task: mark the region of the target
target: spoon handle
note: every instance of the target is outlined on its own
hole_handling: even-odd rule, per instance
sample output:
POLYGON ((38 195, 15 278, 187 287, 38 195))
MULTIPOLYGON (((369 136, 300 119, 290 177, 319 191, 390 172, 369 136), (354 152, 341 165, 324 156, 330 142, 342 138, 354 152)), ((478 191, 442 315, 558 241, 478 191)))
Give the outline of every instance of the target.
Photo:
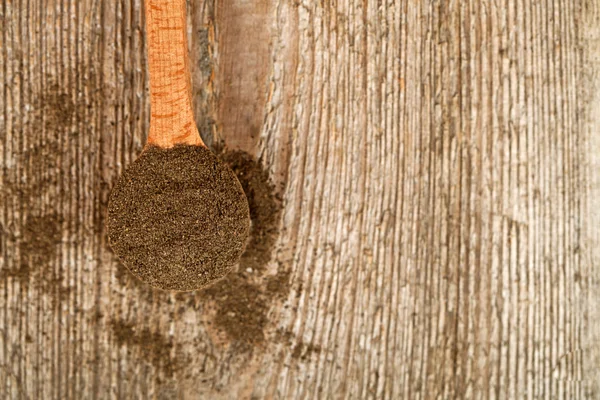
POLYGON ((151 112, 150 129, 147 143, 165 148, 172 147, 177 144, 204 145, 197 130, 192 109, 191 80, 188 57, 187 40, 186 0, 145 0, 145 8, 151 103, 151 112))

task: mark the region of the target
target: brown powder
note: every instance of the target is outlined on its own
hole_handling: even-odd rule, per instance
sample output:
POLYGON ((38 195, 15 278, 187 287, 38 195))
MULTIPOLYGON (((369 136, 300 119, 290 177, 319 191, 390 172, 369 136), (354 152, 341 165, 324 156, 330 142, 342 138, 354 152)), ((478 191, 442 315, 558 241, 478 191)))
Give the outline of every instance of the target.
MULTIPOLYGON (((65 127, 71 126, 72 122, 72 118, 82 114, 84 110, 85 104, 81 103, 77 104, 72 99, 74 98, 73 93, 67 91, 57 82, 56 78, 51 75, 47 75, 47 79, 50 83, 45 89, 35 100, 35 109, 44 111, 44 122, 47 132, 65 132, 65 127)), ((38 116, 40 120, 38 123, 42 123, 41 116, 38 116)))
POLYGON ((264 341, 264 329, 268 321, 267 315, 269 303, 265 298, 259 285, 250 281, 244 272, 237 272, 229 275, 224 279, 203 291, 203 295, 215 301, 217 308, 214 322, 217 327, 226 333, 229 339, 233 340, 243 347, 256 345, 264 341))
POLYGON ((108 208, 108 233, 110 245, 132 273, 146 283, 160 289, 186 291, 201 288, 225 276, 239 259, 244 249, 249 232, 249 209, 243 190, 234 173, 209 150, 200 146, 177 146, 168 150, 151 146, 124 172, 111 193, 108 208))
POLYGON ((25 222, 21 232, 21 239, 19 244, 20 258, 20 263, 18 268, 10 269, 4 269, 0 271, 0 280, 10 277, 18 279, 23 284, 28 284, 31 275, 41 269, 45 277, 45 281, 49 281, 47 267, 53 264, 61 238, 60 227, 62 221, 61 217, 56 214, 50 214, 39 216, 26 214, 25 218, 25 222))
POLYGON ((268 173, 257 160, 247 153, 240 151, 228 151, 220 154, 219 158, 229 165, 237 176, 246 194, 250 208, 250 215, 252 223, 249 242, 239 264, 239 269, 205 290, 196 293, 202 303, 212 302, 216 308, 214 319, 214 326, 226 334, 229 339, 237 344, 236 351, 253 348, 265 341, 269 310, 275 302, 286 296, 290 289, 290 272, 284 265, 280 265, 276 275, 267 274, 266 267, 272 257, 272 253, 279 233, 278 229, 282 210, 281 199, 276 196, 273 186, 270 182, 268 173))
POLYGON ((219 154, 219 158, 229 166, 238 178, 248 199, 252 224, 249 242, 240 262, 244 269, 249 268, 255 271, 263 272, 271 257, 271 253, 279 233, 278 229, 282 206, 281 200, 275 193, 273 186, 270 182, 268 171, 263 168, 261 164, 248 153, 241 151, 230 151, 219 154))
POLYGON ((116 341, 119 345, 133 346, 139 349, 141 356, 156 367, 161 369, 164 374, 168 377, 172 377, 178 365, 178 360, 170 355, 173 348, 173 343, 170 338, 165 337, 158 332, 153 332, 147 327, 141 328, 130 322, 120 319, 113 319, 111 323, 113 334, 116 341))

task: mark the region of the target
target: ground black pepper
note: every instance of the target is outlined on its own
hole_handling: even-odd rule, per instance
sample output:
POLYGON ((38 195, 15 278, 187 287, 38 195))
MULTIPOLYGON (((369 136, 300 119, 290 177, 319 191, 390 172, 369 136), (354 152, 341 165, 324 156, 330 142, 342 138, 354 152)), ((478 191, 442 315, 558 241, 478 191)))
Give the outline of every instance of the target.
POLYGON ((170 149, 163 149, 151 146, 124 172, 111 193, 108 208, 108 236, 111 247, 132 273, 143 281, 157 288, 168 290, 188 291, 203 287, 225 276, 239 259, 244 249, 249 232, 249 210, 246 196, 234 173, 209 150, 205 147, 180 145, 170 149))

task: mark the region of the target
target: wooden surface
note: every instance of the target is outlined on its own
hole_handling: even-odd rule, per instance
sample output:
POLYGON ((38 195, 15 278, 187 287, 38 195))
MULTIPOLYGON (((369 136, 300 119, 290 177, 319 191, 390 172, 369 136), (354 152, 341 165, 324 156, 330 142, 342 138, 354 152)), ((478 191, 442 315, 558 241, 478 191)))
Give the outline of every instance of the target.
POLYGON ((191 76, 189 62, 187 38, 187 17, 185 0, 146 0, 145 5, 148 68, 151 110, 150 129, 148 133, 148 143, 165 148, 172 147, 177 144, 203 145, 194 118, 192 100, 191 76))
POLYGON ((142 0, 3 0, 0 9, 0 153, 2 161, 0 201, 0 398, 26 399, 236 398, 471 399, 600 399, 600 104, 600 3, 596 0, 308 1, 190 0, 189 37, 196 122, 208 146, 248 151, 260 161, 252 165, 256 188, 265 188, 261 166, 268 174, 275 193, 254 210, 255 238, 237 273, 208 291, 178 295, 150 290, 128 275, 108 248, 105 235, 106 203, 112 184, 143 147, 150 118, 142 0))

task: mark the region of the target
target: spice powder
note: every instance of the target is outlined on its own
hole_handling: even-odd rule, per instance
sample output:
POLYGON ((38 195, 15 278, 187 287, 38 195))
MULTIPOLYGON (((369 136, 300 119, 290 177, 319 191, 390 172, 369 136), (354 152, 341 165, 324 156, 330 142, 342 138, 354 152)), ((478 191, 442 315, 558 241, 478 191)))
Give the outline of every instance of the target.
POLYGON ((249 232, 249 213, 248 202, 241 186, 234 173, 209 150, 202 146, 179 145, 167 150, 151 145, 124 172, 111 193, 108 208, 108 231, 109 243, 115 252, 134 275, 154 287, 166 290, 188 291, 203 287, 225 276, 239 259, 244 249, 249 232))

